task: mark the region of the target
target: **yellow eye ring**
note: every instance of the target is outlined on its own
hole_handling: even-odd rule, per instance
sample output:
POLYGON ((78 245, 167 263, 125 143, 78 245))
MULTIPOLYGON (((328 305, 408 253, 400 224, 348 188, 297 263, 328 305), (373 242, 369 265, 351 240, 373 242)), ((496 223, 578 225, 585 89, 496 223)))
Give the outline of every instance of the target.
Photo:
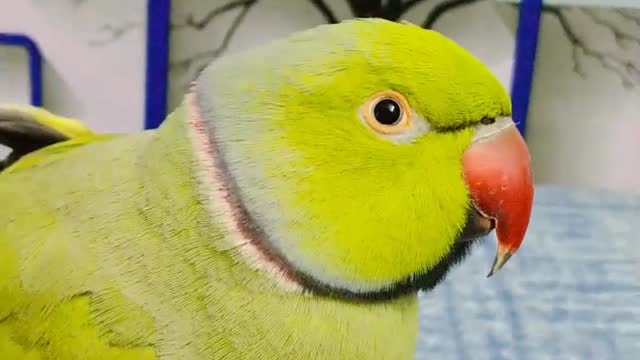
POLYGON ((400 94, 394 91, 389 90, 376 94, 367 100, 363 108, 363 116, 366 123, 370 127, 375 131, 384 134, 389 135, 401 133, 411 127, 412 123, 412 111, 406 99, 400 94))

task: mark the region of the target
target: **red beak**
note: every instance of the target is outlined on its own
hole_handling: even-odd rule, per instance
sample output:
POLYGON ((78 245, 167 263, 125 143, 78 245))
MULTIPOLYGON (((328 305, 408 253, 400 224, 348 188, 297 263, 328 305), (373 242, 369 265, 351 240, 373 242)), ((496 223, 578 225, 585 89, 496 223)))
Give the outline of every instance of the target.
POLYGON ((473 142, 463 157, 464 176, 475 206, 479 213, 495 222, 496 232, 498 243, 497 254, 488 277, 501 269, 509 259, 521 246, 530 221, 534 192, 530 155, 526 143, 510 118, 501 118, 491 125, 483 125, 479 127, 473 142))

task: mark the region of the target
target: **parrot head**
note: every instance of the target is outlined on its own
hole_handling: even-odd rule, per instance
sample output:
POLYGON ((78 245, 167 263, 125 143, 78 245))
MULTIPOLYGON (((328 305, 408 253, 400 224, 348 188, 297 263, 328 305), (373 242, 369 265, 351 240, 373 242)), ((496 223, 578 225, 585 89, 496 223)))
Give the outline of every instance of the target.
POLYGON ((253 249, 291 280, 309 292, 356 300, 388 299, 433 288, 445 277, 449 269, 467 256, 475 240, 496 230, 499 249, 490 274, 498 270, 519 248, 527 231, 533 200, 533 189, 528 148, 511 119, 511 99, 498 81, 482 63, 447 37, 410 24, 368 19, 319 26, 263 46, 216 60, 201 73, 193 88, 191 106, 195 125, 203 130, 198 140, 211 146, 201 151, 208 152, 223 179, 227 203, 231 203, 235 221, 253 249))

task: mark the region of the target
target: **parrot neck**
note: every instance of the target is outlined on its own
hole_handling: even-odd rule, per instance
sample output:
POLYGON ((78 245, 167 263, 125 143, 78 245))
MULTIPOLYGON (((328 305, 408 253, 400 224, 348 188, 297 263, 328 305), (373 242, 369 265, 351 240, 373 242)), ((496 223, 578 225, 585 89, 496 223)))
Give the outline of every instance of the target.
MULTIPOLYGON (((196 109, 195 95, 191 93, 185 97, 184 102, 172 113, 155 132, 140 161, 144 170, 140 175, 144 180, 144 187, 156 190, 148 192, 152 199, 147 199, 147 203, 158 204, 159 216, 163 213, 176 213, 175 207, 182 202, 193 216, 198 216, 199 228, 206 222, 207 234, 202 240, 214 249, 227 256, 235 263, 244 265, 251 272, 258 271, 264 275, 248 283, 261 290, 265 287, 296 294, 301 294, 305 292, 303 288, 289 272, 282 259, 271 255, 268 249, 256 241, 244 209, 238 206, 220 165, 216 148, 208 133, 207 124, 196 109), (188 203, 186 199, 179 199, 175 187, 184 190, 188 189, 193 198, 197 199, 197 203, 188 203), (186 180, 176 185, 174 178, 186 180), (160 163, 157 159, 164 159, 160 163)), ((175 232, 174 223, 184 223, 186 219, 176 219, 170 224, 163 224, 168 232, 175 232)))
POLYGON ((296 293, 301 293, 305 290, 298 282, 284 259, 275 255, 263 242, 258 240, 264 236, 255 227, 247 211, 242 205, 238 198, 232 182, 221 159, 215 142, 212 138, 208 121, 203 117, 198 105, 195 92, 190 92, 185 99, 186 124, 188 134, 192 143, 197 165, 196 173, 199 180, 200 192, 208 206, 208 211, 216 225, 224 229, 226 234, 222 247, 230 247, 236 250, 236 259, 254 269, 263 272, 283 290, 296 293))

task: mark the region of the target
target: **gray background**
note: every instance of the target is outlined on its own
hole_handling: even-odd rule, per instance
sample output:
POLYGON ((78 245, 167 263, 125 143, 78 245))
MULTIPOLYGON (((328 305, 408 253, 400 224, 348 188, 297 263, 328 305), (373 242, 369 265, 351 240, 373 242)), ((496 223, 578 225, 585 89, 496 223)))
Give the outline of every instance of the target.
POLYGON ((495 237, 490 237, 479 246, 465 263, 453 270, 444 283, 431 293, 422 294, 421 335, 416 359, 532 359, 640 359, 640 242, 636 230, 640 222, 640 194, 591 193, 557 188, 537 188, 533 214, 527 237, 521 249, 502 270, 491 278, 486 278, 495 250, 495 237))

